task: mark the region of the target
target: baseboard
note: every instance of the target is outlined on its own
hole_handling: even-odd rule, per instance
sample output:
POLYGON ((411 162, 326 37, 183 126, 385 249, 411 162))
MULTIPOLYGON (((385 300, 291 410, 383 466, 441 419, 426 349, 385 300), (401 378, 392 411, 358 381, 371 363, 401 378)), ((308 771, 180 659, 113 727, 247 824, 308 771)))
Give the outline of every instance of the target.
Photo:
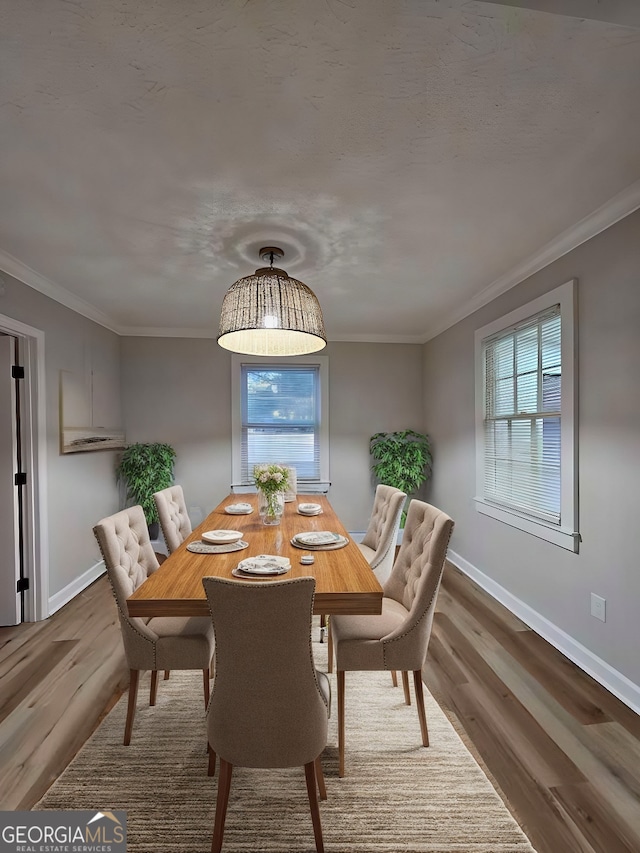
POLYGON ((106 572, 104 561, 101 560, 58 592, 51 596, 48 601, 49 609, 49 616, 53 614, 80 593, 87 587, 106 572))
POLYGON ((558 627, 459 555, 449 549, 447 559, 479 586, 508 609, 574 663, 629 707, 636 713, 640 714, 640 687, 558 627))
POLYGON ((361 543, 365 535, 366 531, 349 531, 349 536, 353 541, 357 543, 361 543))

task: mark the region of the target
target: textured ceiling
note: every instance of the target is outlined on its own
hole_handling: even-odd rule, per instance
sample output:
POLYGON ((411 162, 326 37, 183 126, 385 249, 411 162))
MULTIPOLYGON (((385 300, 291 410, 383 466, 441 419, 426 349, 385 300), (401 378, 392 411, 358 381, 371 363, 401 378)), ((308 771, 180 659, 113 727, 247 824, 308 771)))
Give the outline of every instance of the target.
POLYGON ((281 266, 313 288, 322 302, 329 339, 422 341, 466 313, 525 260, 640 180, 640 29, 488 3, 457 0, 225 0, 0 0, 0 267, 121 332, 216 335, 221 300, 229 284, 258 267, 257 248, 274 243, 287 251, 281 266))

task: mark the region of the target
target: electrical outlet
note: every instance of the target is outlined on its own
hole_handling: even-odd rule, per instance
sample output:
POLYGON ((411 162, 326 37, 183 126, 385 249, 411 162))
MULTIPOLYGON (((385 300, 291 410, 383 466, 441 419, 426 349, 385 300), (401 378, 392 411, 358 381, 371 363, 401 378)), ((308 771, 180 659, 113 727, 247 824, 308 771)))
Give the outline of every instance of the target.
POLYGON ((591 615, 605 623, 606 620, 606 599, 594 593, 591 593, 591 615))

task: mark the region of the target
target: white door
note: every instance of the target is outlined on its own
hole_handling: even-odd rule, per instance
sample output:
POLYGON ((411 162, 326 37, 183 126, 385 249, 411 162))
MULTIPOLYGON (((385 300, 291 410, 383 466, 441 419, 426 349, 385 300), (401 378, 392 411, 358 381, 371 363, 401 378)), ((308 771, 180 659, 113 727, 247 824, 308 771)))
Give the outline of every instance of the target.
POLYGON ((17 470, 17 438, 15 381, 12 377, 12 367, 14 363, 15 339, 8 335, 0 334, 0 625, 4 626, 18 624, 21 620, 20 595, 17 590, 20 573, 18 494, 18 489, 15 484, 15 477, 17 470))

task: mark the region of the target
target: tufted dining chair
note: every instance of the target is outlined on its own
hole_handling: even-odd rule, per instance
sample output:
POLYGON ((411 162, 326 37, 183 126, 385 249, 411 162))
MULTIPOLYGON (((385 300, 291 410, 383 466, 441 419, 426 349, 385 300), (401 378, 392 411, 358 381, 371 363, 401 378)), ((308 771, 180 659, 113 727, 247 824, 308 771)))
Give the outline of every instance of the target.
POLYGON ((402 512, 407 495, 399 489, 383 484, 379 484, 376 489, 372 511, 364 538, 358 546, 366 558, 380 583, 384 584, 391 572, 395 556, 396 545, 402 512))
MULTIPOLYGON (((373 506, 365 535, 358 547, 368 561, 378 580, 382 585, 390 574, 395 556, 398 533, 402 512, 407 495, 399 489, 380 483, 376 488, 373 506)), ((323 642, 327 622, 326 616, 322 615, 320 621, 320 642, 323 642)), ((395 685, 397 681, 393 672, 395 685)))
POLYGON ((329 681, 326 675, 315 670, 311 642, 312 614, 315 578, 307 577, 278 581, 235 581, 214 577, 203 577, 203 583, 209 604, 216 638, 214 681, 208 715, 209 776, 215 773, 216 756, 221 758, 212 848, 212 853, 221 851, 233 767, 272 768, 304 766, 317 853, 324 853, 318 798, 327 799, 320 757, 326 744, 330 703, 329 681))
POLYGON ((183 490, 180 485, 174 485, 153 494, 157 510, 160 525, 169 553, 177 549, 184 540, 192 531, 191 522, 188 515, 183 490))
POLYGON ((329 652, 335 651, 338 691, 339 775, 344 776, 345 758, 345 671, 400 670, 404 672, 412 671, 423 745, 429 745, 427 724, 422 685, 422 667, 426 657, 435 607, 449 541, 454 523, 444 512, 424 502, 412 500, 409 507, 402 543, 390 576, 383 586, 382 614, 378 615, 335 615, 331 617, 329 652))
POLYGON ((93 529, 101 551, 117 604, 126 659, 130 670, 130 681, 127 716, 125 726, 124 744, 129 745, 135 714, 139 674, 140 670, 151 670, 150 706, 156 704, 158 669, 203 670, 205 708, 208 703, 210 666, 214 645, 211 621, 206 617, 154 617, 149 619, 129 616, 126 600, 159 566, 151 545, 145 516, 141 506, 134 506, 100 520, 93 529))

